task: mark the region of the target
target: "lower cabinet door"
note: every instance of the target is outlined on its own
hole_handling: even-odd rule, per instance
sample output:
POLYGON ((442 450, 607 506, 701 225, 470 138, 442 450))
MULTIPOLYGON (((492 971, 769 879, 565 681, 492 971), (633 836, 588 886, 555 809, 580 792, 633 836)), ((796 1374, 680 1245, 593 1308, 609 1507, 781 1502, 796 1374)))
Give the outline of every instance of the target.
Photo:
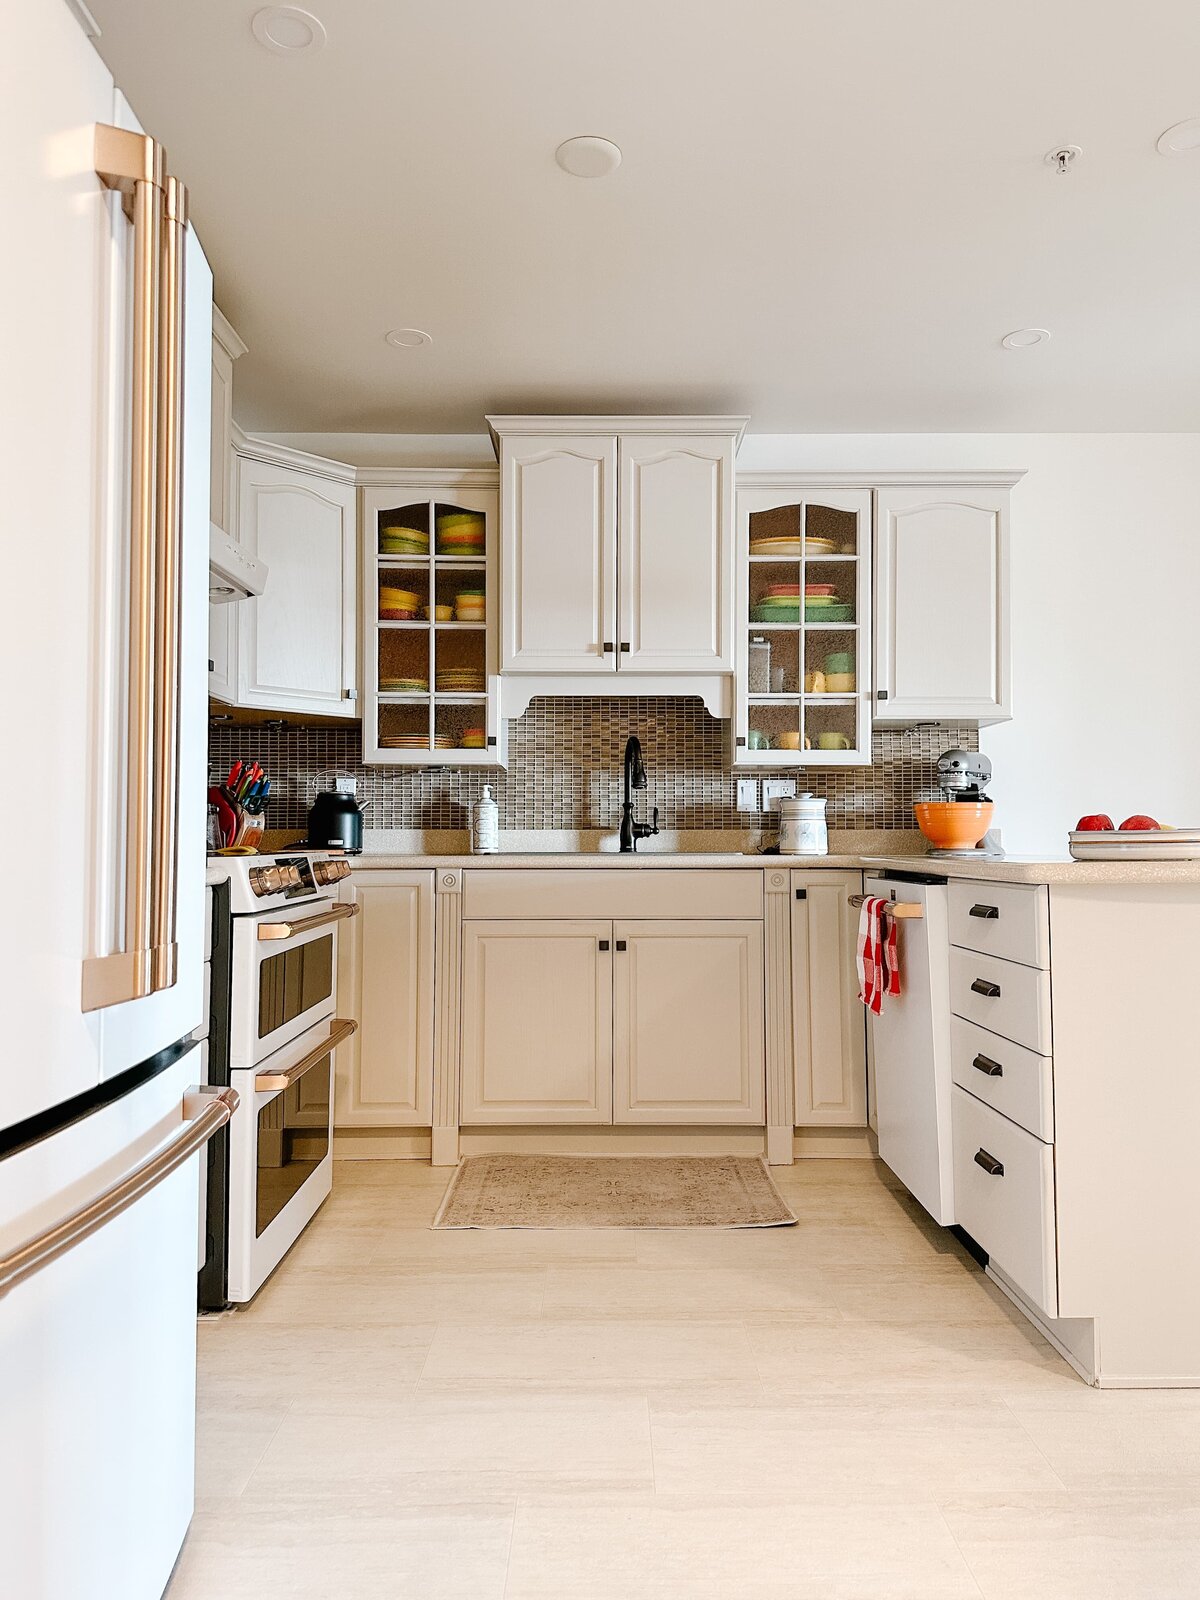
POLYGON ((689 921, 619 922, 614 925, 614 1121, 619 1124, 763 1124, 765 1105, 762 924, 758 921, 689 921))
POLYGON ((462 1124, 606 1124, 612 1121, 612 924, 607 921, 483 921, 463 924, 461 1118, 462 1124))
POLYGON ((866 1015, 857 993, 855 942, 859 914, 850 906, 850 895, 862 892, 862 879, 859 871, 792 871, 792 1003, 796 1126, 866 1124, 866 1015))
POLYGON ((336 1052, 335 1127, 428 1127, 432 1121, 434 884, 432 871, 373 870, 356 874, 342 889, 342 900, 358 903, 360 915, 339 925, 338 1013, 359 1021, 359 1030, 336 1052))

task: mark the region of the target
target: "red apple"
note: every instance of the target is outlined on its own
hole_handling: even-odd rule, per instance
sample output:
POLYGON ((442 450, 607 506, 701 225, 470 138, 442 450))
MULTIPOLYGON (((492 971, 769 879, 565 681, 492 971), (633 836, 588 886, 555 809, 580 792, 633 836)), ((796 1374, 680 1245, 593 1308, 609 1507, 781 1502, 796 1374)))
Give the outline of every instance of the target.
POLYGON ((1076 825, 1076 831, 1114 831, 1115 826, 1111 818, 1106 814, 1091 814, 1081 817, 1076 825))
POLYGON ((1120 825, 1119 831, 1158 831, 1160 826, 1152 817, 1144 814, 1133 814, 1125 819, 1120 825))

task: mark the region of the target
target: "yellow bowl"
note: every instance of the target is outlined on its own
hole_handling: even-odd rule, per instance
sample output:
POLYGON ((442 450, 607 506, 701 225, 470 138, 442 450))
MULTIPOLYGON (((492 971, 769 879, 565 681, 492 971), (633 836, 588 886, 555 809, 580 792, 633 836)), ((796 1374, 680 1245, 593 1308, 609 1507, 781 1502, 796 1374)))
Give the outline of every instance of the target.
POLYGON ((969 849, 977 845, 990 827, 995 805, 989 801, 963 802, 928 802, 914 804, 914 813, 922 833, 937 849, 969 849))
POLYGON ((448 621, 452 619, 453 613, 453 606, 440 604, 432 607, 427 606, 423 608, 423 613, 426 618, 437 621, 448 621))

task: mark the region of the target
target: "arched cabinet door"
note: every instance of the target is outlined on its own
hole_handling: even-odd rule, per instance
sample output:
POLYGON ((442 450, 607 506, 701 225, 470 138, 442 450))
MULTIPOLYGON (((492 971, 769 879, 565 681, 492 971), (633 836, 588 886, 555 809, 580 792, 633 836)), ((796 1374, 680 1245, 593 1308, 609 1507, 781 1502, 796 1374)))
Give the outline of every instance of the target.
POLYGON ((621 669, 640 672, 705 673, 733 671, 733 513, 734 441, 733 437, 641 434, 620 438, 620 479, 619 644, 621 669))
POLYGON ((617 441, 615 435, 546 436, 519 435, 503 438, 501 460, 502 506, 502 670, 508 672, 613 674, 616 669, 616 493, 617 441))
POLYGON ((1012 716, 1009 629, 1009 488, 961 485, 883 489, 878 492, 875 561, 875 723, 937 720, 994 723, 1012 716))
POLYGON ((353 481, 245 457, 238 460, 239 542, 268 565, 265 593, 239 604, 238 704, 271 709, 353 717, 357 716, 357 572, 356 493, 353 481))

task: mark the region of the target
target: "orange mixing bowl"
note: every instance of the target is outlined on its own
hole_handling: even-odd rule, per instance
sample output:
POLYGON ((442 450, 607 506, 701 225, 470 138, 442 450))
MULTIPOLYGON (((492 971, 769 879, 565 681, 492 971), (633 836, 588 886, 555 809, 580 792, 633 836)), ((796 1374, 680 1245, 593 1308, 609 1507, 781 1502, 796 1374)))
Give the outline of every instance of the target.
POLYGON ((931 802, 914 804, 914 811, 919 827, 924 835, 935 847, 943 849, 969 849, 977 845, 989 828, 995 806, 991 801, 931 802))

